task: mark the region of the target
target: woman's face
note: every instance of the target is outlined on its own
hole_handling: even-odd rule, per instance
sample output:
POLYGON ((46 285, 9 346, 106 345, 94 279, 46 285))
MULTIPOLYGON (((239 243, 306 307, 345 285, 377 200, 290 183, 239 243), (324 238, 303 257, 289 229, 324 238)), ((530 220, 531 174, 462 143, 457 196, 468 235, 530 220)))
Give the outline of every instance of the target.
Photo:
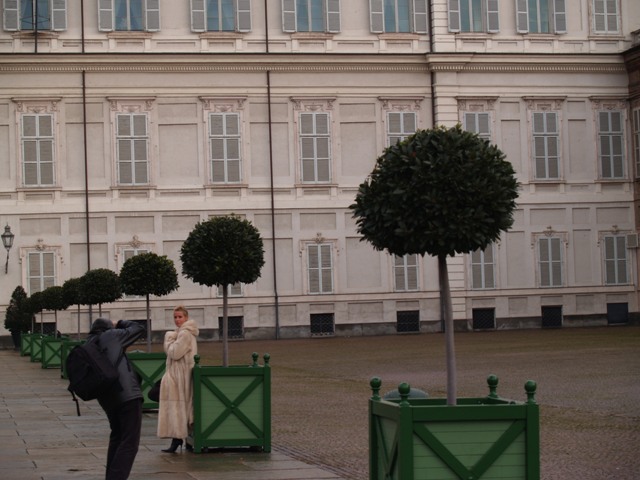
POLYGON ((179 329, 188 319, 184 312, 180 311, 175 311, 173 315, 175 324, 179 329))

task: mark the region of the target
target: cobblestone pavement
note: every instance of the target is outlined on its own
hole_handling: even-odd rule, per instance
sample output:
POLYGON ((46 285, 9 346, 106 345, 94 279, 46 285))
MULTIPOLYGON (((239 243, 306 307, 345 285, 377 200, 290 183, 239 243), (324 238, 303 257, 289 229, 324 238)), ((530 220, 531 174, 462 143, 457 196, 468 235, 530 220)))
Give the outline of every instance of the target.
MULTIPOLYGON (((495 373, 499 378, 499 396, 525 401, 524 384, 530 378, 538 383, 536 398, 541 407, 541 468, 543 480, 637 480, 640 476, 640 410, 640 326, 611 327, 456 333, 457 383, 458 397, 478 397, 487 394, 486 377, 495 373)), ((252 351, 271 354, 272 376, 273 444, 275 449, 306 462, 318 464, 344 478, 363 480, 368 479, 367 401, 370 395, 369 381, 374 375, 383 379, 382 393, 394 389, 406 380, 414 387, 427 391, 431 397, 446 397, 446 377, 444 337, 441 333, 374 337, 330 338, 232 342, 230 349, 231 363, 246 363, 252 351)), ((221 343, 200 343, 203 364, 220 364, 221 343)))

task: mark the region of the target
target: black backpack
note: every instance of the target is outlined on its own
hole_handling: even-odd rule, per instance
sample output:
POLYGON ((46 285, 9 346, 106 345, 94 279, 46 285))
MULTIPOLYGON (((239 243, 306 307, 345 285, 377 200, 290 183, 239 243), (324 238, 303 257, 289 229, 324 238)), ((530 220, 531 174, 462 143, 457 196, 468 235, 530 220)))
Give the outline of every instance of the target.
POLYGON ((84 401, 96 399, 113 389, 121 389, 119 382, 118 366, 123 357, 122 353, 114 366, 108 358, 105 349, 101 347, 99 338, 95 341, 89 341, 81 345, 75 346, 69 353, 66 360, 66 369, 69 382, 68 389, 72 394, 80 416, 79 407, 76 395, 84 401))

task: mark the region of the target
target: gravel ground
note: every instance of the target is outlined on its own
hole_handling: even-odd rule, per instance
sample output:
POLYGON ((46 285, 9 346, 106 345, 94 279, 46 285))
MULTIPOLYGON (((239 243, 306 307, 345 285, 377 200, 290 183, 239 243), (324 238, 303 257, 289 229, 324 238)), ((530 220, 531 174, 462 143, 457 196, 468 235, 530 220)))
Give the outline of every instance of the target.
MULTIPOLYGON (((541 407, 541 468, 543 480, 635 480, 640 478, 640 410, 640 326, 611 327, 456 333, 457 397, 479 397, 487 394, 486 377, 495 373, 499 378, 498 395, 520 401, 525 401, 524 383, 530 379, 538 383, 536 398, 541 407)), ((261 341, 235 341, 230 344, 230 364, 248 363, 252 351, 271 354, 272 372, 272 436, 274 448, 354 480, 366 480, 368 476, 368 434, 367 401, 371 394, 368 381, 375 375, 383 380, 383 393, 406 381, 413 387, 427 391, 431 397, 446 397, 446 374, 444 337, 441 333, 373 337, 325 338, 261 341)), ((221 343, 199 343, 203 365, 221 364, 221 343)))

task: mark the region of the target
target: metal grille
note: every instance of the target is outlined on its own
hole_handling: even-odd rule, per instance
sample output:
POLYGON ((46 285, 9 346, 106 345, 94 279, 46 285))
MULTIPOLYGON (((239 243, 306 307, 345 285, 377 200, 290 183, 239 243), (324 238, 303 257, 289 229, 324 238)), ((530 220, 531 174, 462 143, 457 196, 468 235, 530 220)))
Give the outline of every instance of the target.
POLYGON ((43 322, 41 323, 35 323, 34 328, 36 333, 40 333, 41 332, 46 335, 54 335, 56 332, 56 326, 55 322, 43 322))
POLYGON ((310 330, 312 336, 327 336, 334 335, 335 331, 334 320, 334 313, 323 313, 321 314, 310 314, 310 330))
POLYGON ((397 319, 396 327, 397 333, 408 333, 419 332, 420 328, 419 310, 414 311, 399 311, 396 313, 397 319))
POLYGON ((628 303, 607 303, 607 316, 608 324, 624 324, 628 322, 628 303))
POLYGON ((562 306, 542 306, 541 309, 541 313, 542 321, 541 326, 544 328, 551 328, 562 327, 562 306))
MULTIPOLYGON (((228 316, 228 339, 240 339, 244 338, 243 323, 243 316, 228 316)), ((218 322, 219 326, 220 338, 222 338, 223 334, 223 317, 219 317, 218 322)))
POLYGON ((472 315, 473 329, 476 330, 491 329, 495 329, 495 308, 473 308, 472 311, 472 315))

